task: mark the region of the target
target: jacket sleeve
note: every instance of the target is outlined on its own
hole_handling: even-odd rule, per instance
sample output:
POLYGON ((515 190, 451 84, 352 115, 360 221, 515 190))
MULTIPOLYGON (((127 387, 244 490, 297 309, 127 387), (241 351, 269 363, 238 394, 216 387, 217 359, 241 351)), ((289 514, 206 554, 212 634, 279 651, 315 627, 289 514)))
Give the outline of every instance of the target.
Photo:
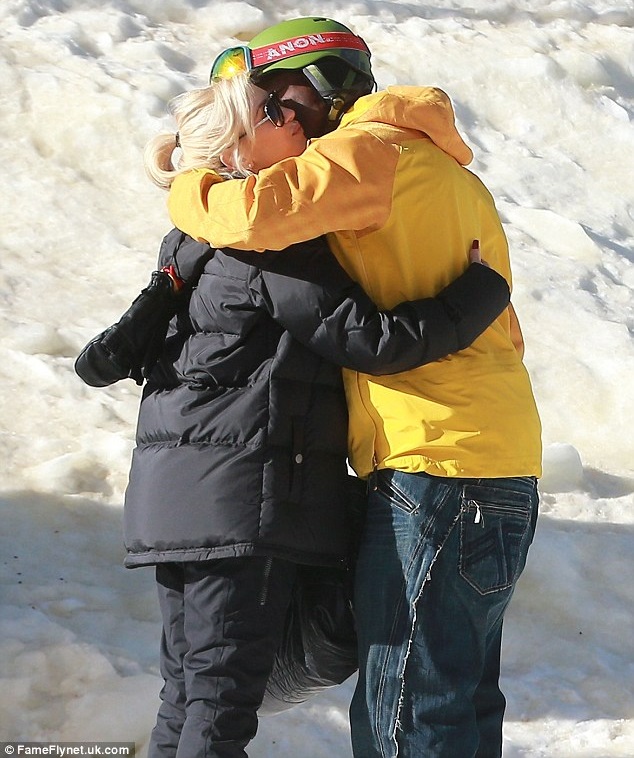
POLYGON ((359 128, 348 127, 312 141, 302 155, 284 160, 247 178, 224 181, 212 170, 199 169, 177 176, 171 187, 168 202, 169 212, 174 225, 196 239, 208 242, 214 246, 257 251, 284 249, 292 244, 313 239, 325 233, 346 230, 369 232, 381 228, 387 220, 391 211, 393 184, 391 180, 400 155, 396 147, 359 128))
POLYGON ((301 342, 331 362, 356 371, 375 375, 397 373, 434 361, 469 346, 500 314, 509 304, 509 289, 506 280, 490 268, 480 264, 471 264, 468 269, 435 297, 405 302, 388 311, 380 311, 360 287, 345 273, 322 239, 301 245, 303 253, 298 256, 294 246, 280 253, 268 269, 262 269, 257 286, 260 302, 280 324, 301 342))

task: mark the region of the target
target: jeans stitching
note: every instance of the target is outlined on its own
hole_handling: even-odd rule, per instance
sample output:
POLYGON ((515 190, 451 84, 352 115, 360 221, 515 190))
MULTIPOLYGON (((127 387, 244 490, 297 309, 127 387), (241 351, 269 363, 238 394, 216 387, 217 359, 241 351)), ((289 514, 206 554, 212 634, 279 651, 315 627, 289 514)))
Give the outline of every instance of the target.
MULTIPOLYGON (((401 681, 401 689, 399 695, 394 727, 392 736, 396 746, 396 752, 394 758, 398 758, 399 749, 396 734, 397 729, 403 704, 405 687, 405 674, 408 660, 411 649, 412 640, 414 636, 417 618, 417 608, 425 587, 429 581, 432 569, 442 550, 461 516, 461 512, 458 511, 437 549, 424 577, 416 596, 412 602, 411 606, 412 612, 412 618, 407 647, 399 677, 401 681)), ((434 512, 434 517, 429 521, 432 521, 441 506, 445 503, 449 496, 449 489, 443 497, 434 512)))
MULTIPOLYGON (((415 597, 410 604, 411 612, 411 619, 406 650, 401 663, 398 675, 400 686, 392 728, 389 736, 395 748, 393 758, 398 758, 399 748, 397 735, 404 698, 405 686, 405 672, 417 621, 417 608, 419 601, 430 578, 432 568, 459 519, 462 512, 458 511, 438 546, 421 582, 415 597)), ((427 523, 418 540, 416 547, 408 564, 404 575, 407 581, 411 568, 419 564, 418 558, 424 543, 425 536, 429 533, 436 522, 439 512, 443 509, 451 494, 451 489, 447 488, 434 509, 433 513, 426 519, 427 523)), ((386 678, 385 673, 389 668, 388 664, 390 659, 389 653, 385 658, 382 675, 380 681, 379 694, 377 706, 377 727, 380 727, 383 701, 382 695, 385 689, 386 678)), ((382 756, 386 756, 380 736, 380 731, 378 731, 382 756)), ((394 627, 393 625, 390 643, 394 641, 394 627)), ((400 603, 398 608, 399 612, 404 604, 400 603)), ((390 648, 398 647, 390 644, 390 648)))

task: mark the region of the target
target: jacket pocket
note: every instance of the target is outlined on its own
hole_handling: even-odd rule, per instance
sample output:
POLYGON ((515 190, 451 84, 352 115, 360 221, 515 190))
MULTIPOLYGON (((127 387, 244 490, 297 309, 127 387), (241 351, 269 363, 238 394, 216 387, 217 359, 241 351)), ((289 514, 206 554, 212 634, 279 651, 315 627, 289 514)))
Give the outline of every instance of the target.
POLYGON ((513 587, 525 565, 527 552, 533 537, 533 512, 535 493, 523 492, 485 485, 465 485, 462 495, 460 522, 460 552, 459 563, 461 576, 481 595, 508 590, 513 587))

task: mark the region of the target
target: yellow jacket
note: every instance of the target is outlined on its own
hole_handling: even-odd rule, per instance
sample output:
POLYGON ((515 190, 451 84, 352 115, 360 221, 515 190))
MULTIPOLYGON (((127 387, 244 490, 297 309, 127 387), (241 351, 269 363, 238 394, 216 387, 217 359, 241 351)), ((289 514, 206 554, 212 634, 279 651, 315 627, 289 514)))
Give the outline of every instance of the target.
MULTIPOLYGON (((213 171, 199 170, 177 177, 172 187, 168 204, 173 224, 193 237, 215 245, 257 250, 277 249, 327 233, 334 255, 380 307, 390 307, 404 300, 434 295, 465 269, 471 241, 479 238, 484 259, 511 282, 508 246, 492 197, 480 180, 465 167, 473 156, 455 128, 454 115, 448 96, 438 88, 397 86, 359 99, 333 133, 312 141, 301 156, 280 162, 248 179, 223 182, 213 171)), ((350 458, 355 471, 364 478, 375 467, 453 477, 539 476, 541 472, 541 427, 528 375, 513 342, 512 313, 507 310, 468 348, 433 364, 395 375, 379 377, 344 371, 350 415, 350 458)))

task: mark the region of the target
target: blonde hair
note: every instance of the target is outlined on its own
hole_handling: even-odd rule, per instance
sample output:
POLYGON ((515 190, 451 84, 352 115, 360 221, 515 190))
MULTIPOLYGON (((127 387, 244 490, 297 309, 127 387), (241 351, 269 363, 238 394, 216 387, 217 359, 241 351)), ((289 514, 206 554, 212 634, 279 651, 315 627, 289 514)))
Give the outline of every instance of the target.
POLYGON ((144 163, 146 172, 151 180, 160 187, 168 189, 176 176, 193 168, 211 168, 227 178, 243 177, 253 173, 242 164, 238 143, 242 137, 252 138, 254 134, 254 106, 257 100, 259 90, 246 75, 237 75, 231 78, 213 82, 210 86, 179 94, 168 103, 168 110, 175 120, 177 132, 159 134, 148 142, 144 151, 144 163), (235 167, 230 169, 221 162, 221 155, 228 150, 232 150, 232 162, 235 167))

